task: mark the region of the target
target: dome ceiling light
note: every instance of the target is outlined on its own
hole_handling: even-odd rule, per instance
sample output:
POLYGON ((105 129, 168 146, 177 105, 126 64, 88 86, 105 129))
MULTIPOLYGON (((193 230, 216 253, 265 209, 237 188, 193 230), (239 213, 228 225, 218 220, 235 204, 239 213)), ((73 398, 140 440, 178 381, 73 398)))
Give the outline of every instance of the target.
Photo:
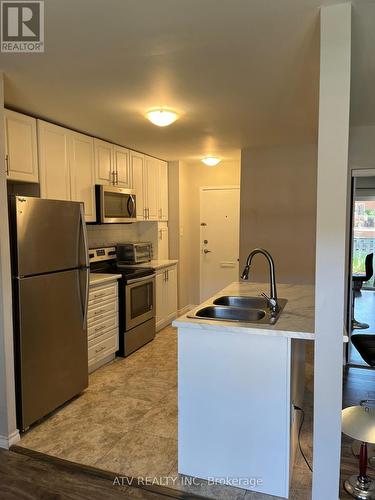
POLYGON ((149 121, 155 125, 161 127, 168 126, 176 121, 178 118, 178 114, 170 109, 160 108, 154 108, 147 111, 146 115, 149 121))
POLYGON ((221 158, 210 156, 211 157, 206 157, 201 160, 204 164, 208 166, 212 166, 212 167, 217 165, 221 162, 221 158))

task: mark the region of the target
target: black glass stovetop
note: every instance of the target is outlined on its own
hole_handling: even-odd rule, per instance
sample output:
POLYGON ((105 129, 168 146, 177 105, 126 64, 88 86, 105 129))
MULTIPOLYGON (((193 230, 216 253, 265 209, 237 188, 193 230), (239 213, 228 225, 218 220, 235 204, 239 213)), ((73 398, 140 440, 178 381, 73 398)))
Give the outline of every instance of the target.
POLYGON ((90 264, 90 269, 92 273, 111 274, 122 274, 124 280, 127 281, 143 277, 154 274, 154 269, 150 267, 135 268, 134 266, 127 265, 117 261, 104 261, 90 264))

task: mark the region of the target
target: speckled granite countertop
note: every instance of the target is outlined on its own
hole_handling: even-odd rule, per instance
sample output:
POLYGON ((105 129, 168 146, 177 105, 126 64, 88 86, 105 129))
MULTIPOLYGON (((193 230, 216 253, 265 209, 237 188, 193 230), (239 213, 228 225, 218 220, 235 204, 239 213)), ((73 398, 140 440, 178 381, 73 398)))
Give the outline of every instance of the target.
MULTIPOLYGON (((187 315, 182 316, 173 322, 173 326, 180 328, 194 328, 208 330, 224 330, 230 332, 245 332, 251 334, 276 335, 280 335, 292 338, 297 338, 313 340, 315 336, 314 331, 315 300, 314 293, 314 286, 308 285, 277 284, 278 298, 288 300, 275 325, 224 321, 217 321, 209 319, 200 319, 188 318, 187 315)), ((259 296, 262 291, 269 293, 269 284, 261 283, 235 282, 230 285, 199 306, 199 308, 203 307, 212 303, 215 298, 225 295, 246 296, 259 296)))

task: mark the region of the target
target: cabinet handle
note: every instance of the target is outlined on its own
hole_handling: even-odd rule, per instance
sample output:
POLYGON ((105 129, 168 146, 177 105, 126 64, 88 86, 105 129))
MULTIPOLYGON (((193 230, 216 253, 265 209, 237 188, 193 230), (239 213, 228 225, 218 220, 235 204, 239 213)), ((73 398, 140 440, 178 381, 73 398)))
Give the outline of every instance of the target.
POLYGON ((162 219, 162 208, 160 208, 159 211, 159 219, 162 219))
POLYGON ((145 209, 147 210, 147 219, 150 219, 150 209, 149 208, 145 209))
POLYGON ((9 173, 9 155, 7 154, 5 158, 6 166, 6 174, 8 177, 9 173))
POLYGON ((167 281, 169 281, 169 270, 167 270, 167 281))
POLYGON ((107 294, 104 293, 98 293, 100 294, 95 294, 93 295, 93 299, 95 299, 103 297, 107 294))
POLYGON ((160 236, 160 240, 163 240, 163 231, 161 230, 159 230, 160 236))
POLYGON ((101 348, 95 350, 95 352, 96 354, 104 350, 105 348, 106 350, 106 346, 102 346, 101 348))
POLYGON ((112 185, 115 185, 116 184, 115 177, 116 174, 115 171, 112 171, 111 176, 112 174, 112 185))
POLYGON ((103 325, 99 327, 97 327, 95 328, 95 332, 97 332, 102 330, 107 327, 105 326, 107 325, 103 325))
POLYGON ((116 179, 116 185, 118 185, 118 173, 117 169, 115 173, 116 179))
POLYGON ((102 314, 105 310, 106 309, 100 309, 96 311, 94 311, 94 315, 102 314))

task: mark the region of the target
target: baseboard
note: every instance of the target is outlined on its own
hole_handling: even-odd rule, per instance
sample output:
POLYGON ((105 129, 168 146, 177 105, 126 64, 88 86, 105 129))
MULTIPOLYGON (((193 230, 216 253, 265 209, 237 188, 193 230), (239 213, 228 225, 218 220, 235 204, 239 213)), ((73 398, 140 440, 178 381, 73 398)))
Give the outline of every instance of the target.
POLYGON ((196 305, 187 305, 178 311, 178 316, 180 316, 184 315, 196 307, 196 305))
POLYGON ((0 435, 0 448, 4 449, 8 449, 19 441, 20 441, 20 435, 18 430, 16 430, 9 436, 0 435))

